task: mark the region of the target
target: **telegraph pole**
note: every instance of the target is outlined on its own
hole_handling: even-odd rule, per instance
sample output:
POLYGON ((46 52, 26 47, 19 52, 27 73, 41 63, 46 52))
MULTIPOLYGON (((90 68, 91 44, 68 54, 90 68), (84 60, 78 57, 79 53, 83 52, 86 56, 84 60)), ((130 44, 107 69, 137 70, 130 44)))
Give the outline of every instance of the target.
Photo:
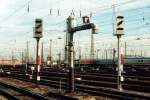
POLYGON ((122 90, 122 84, 123 78, 122 73, 123 69, 123 65, 121 61, 121 57, 122 57, 120 53, 120 39, 123 34, 124 36, 123 29, 124 31, 123 25, 124 19, 123 21, 124 17, 122 16, 117 16, 117 27, 116 31, 117 29, 116 34, 113 35, 117 36, 118 44, 117 43, 118 47, 118 79, 117 77, 118 89, 121 90, 122 90))
POLYGON ((40 76, 39 71, 40 73, 40 66, 41 62, 39 52, 39 45, 40 37, 41 39, 43 35, 42 34, 42 19, 36 19, 35 22, 35 27, 34 34, 34 38, 35 38, 37 42, 36 53, 36 87, 39 87, 40 76))

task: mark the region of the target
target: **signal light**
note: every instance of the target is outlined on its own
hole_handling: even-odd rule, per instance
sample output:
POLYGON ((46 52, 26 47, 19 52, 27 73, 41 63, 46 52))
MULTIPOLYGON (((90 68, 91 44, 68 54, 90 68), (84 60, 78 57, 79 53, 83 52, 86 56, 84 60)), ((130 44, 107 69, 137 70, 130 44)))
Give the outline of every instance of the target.
POLYGON ((90 23, 89 17, 87 16, 83 16, 82 19, 83 19, 83 23, 86 23, 84 24, 89 23, 90 23))
POLYGON ((41 38, 42 36, 42 19, 36 19, 35 22, 34 37, 35 38, 41 38))

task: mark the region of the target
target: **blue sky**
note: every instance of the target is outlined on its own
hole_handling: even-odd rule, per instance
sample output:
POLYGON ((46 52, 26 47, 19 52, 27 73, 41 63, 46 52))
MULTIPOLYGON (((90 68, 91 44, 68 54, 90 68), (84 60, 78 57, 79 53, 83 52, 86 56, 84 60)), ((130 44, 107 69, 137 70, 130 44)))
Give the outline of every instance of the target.
MULTIPOLYGON (((44 37, 40 40, 44 42, 45 57, 49 52, 49 42, 51 38, 53 41, 53 54, 57 59, 57 55, 60 50, 63 54, 64 44, 64 39, 65 35, 64 31, 66 28, 66 19, 70 14, 73 10, 77 18, 78 24, 81 24, 80 11, 81 9, 82 15, 89 15, 92 11, 92 17, 90 18, 91 22, 95 22, 99 27, 99 34, 95 34, 95 49, 101 49, 101 57, 105 49, 110 49, 116 47, 116 38, 113 34, 112 24, 114 21, 115 16, 113 14, 113 10, 112 6, 114 3, 116 11, 116 15, 121 13, 125 18, 124 29, 125 29, 124 33, 126 34, 122 37, 122 47, 126 40, 128 47, 128 52, 135 51, 135 53, 140 54, 141 51, 143 51, 143 55, 150 55, 148 51, 150 49, 149 45, 150 29, 150 0, 0 0, 0 53, 0 57, 11 57, 11 51, 15 51, 17 56, 20 56, 18 52, 25 51, 26 45, 26 41, 29 41, 30 47, 31 56, 34 56, 35 52, 35 45, 36 41, 33 37, 33 32, 34 22, 35 18, 43 18, 43 23, 44 37), (61 41, 57 37, 62 37, 61 41), (58 11, 59 10, 60 14, 58 17, 58 11), (140 37, 139 41, 135 40, 140 37), (29 5, 29 13, 27 10, 29 5), (50 16, 50 8, 52 12, 50 16)), ((75 50, 78 56, 78 49, 80 45, 83 52, 83 59, 87 55, 89 55, 90 49, 90 41, 91 30, 79 32, 75 33, 75 50)))

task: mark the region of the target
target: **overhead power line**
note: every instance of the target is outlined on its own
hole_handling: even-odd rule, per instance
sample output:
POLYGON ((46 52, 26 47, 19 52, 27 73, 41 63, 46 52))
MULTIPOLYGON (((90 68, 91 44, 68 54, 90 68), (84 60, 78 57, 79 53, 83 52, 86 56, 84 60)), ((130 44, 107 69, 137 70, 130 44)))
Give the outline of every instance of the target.
POLYGON ((0 23, 2 23, 6 21, 8 21, 8 19, 12 18, 15 14, 24 8, 28 6, 29 8, 29 3, 33 1, 31 0, 30 0, 23 5, 17 9, 9 15, 4 18, 0 21, 0 23))

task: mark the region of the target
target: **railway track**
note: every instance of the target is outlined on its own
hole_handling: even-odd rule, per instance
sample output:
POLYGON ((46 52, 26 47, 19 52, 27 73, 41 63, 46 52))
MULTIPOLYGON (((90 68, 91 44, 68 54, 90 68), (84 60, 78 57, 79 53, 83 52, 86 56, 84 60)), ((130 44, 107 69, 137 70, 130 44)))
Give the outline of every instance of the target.
MULTIPOLYGON (((98 76, 94 75, 89 75, 81 74, 77 73, 79 74, 75 74, 76 79, 77 78, 81 78, 81 80, 76 80, 75 82, 79 84, 84 84, 92 86, 104 87, 117 88, 117 76, 113 75, 112 76, 108 74, 108 75, 106 74, 102 75, 102 74, 98 76)), ((140 78, 140 80, 136 79, 136 77, 131 76, 127 76, 126 75, 125 80, 122 84, 123 84, 123 88, 127 90, 130 90, 142 92, 146 92, 150 93, 150 81, 145 80, 141 80, 140 78)), ((66 82, 67 82, 67 73, 46 72, 42 72, 41 74, 41 78, 46 80, 57 81, 61 81, 59 80, 66 82)), ((18 75, 23 78, 27 78, 29 77, 24 74, 17 73, 12 72, 10 76, 10 77, 14 76, 12 77, 18 77, 18 75)))
MULTIPOLYGON (((79 73, 74 76, 79 77, 81 77, 82 80, 75 80, 75 82, 76 90, 85 92, 86 90, 84 87, 85 86, 93 87, 96 88, 96 87, 98 88, 105 87, 103 88, 113 89, 117 88, 116 79, 116 75, 106 74, 100 74, 98 77, 97 74, 89 74, 85 73, 79 74, 79 73), (78 86, 82 86, 83 84, 83 87, 83 88, 78 86), (95 80, 96 78, 96 82, 95 80)), ((61 82, 61 88, 66 88, 67 84, 66 85, 67 79, 67 73, 59 72, 49 72, 43 71, 45 72, 41 72, 41 79, 40 83, 46 85, 55 87, 59 88, 60 86, 60 80, 61 82)), ((149 82, 150 84, 148 77, 140 77, 140 80, 137 80, 136 76, 126 76, 126 82, 127 80, 130 84, 123 83, 123 88, 129 90, 140 91, 140 93, 142 92, 146 92, 150 93, 150 87, 149 82), (143 81, 143 79, 145 79, 148 81, 143 81)), ((10 76, 12 76, 19 79, 25 79, 25 77, 27 81, 29 79, 23 74, 19 73, 21 77, 19 78, 17 72, 11 72, 10 76)), ((92 90, 92 88, 89 88, 89 90, 86 91, 88 92, 90 93, 101 94, 100 91, 96 90, 92 90)), ((106 94, 108 93, 103 93, 106 94)), ((107 96, 109 96, 108 94, 107 96)))
POLYGON ((100 87, 96 87, 85 85, 78 84, 76 87, 77 87, 77 91, 78 90, 90 93, 94 95, 101 95, 106 96, 111 98, 120 99, 127 99, 125 100, 129 99, 127 100, 140 99, 148 99, 146 100, 150 99, 150 98, 149 94, 142 94, 137 92, 125 91, 127 90, 120 91, 116 89, 110 88, 100 87))
MULTIPOLYGON (((76 75, 78 75, 82 76, 80 75, 85 76, 90 76, 91 78, 96 77, 111 77, 109 78, 117 77, 117 73, 111 74, 107 73, 95 72, 97 73, 85 72, 75 72, 76 75)), ((65 72, 61 70, 55 70, 51 69, 51 70, 46 69, 48 70, 43 69, 41 72, 41 74, 44 74, 45 76, 51 74, 52 75, 56 74, 57 76, 58 74, 62 76, 62 74, 64 78, 65 77, 67 76, 67 72, 65 72)), ((123 73, 123 76, 126 78, 131 79, 142 80, 146 81, 150 81, 150 76, 144 76, 144 73, 142 77, 140 74, 140 77, 137 73, 137 75, 128 75, 127 73, 123 73)), ((12 70, 8 69, 4 71, 7 72, 20 73, 20 74, 25 73, 24 71, 14 70, 15 69, 12 70)))
POLYGON ((0 81, 0 85, 1 85, 0 91, 8 98, 11 100, 13 99, 14 100, 26 100, 24 99, 29 100, 34 100, 38 99, 45 100, 49 100, 49 99, 39 94, 33 93, 32 91, 22 88, 18 87, 14 85, 13 85, 0 81))
MULTIPOLYGON (((76 77, 80 77, 84 78, 93 79, 93 78, 100 79, 100 80, 105 77, 104 81, 106 78, 106 80, 115 81, 116 81, 116 79, 117 75, 112 74, 108 74, 96 73, 89 73, 81 72, 77 72, 75 73, 76 77)), ((49 76, 49 75, 57 77, 58 76, 67 77, 67 73, 66 72, 52 71, 41 71, 41 75, 45 76, 49 76)), ((137 80, 146 81, 150 81, 150 77, 145 76, 147 77, 145 77, 136 75, 137 76, 133 75, 135 76, 131 75, 133 76, 129 75, 123 75, 126 81, 127 80, 131 80, 132 82, 132 80, 136 81, 137 80)), ((23 74, 23 72, 17 71, 7 70, 6 72, 16 73, 17 74, 21 74, 19 75, 23 74)))
MULTIPOLYGON (((76 91, 81 91, 83 92, 92 94, 94 96, 101 96, 99 95, 106 97, 104 96, 108 97, 116 99, 116 98, 119 99, 129 99, 127 100, 140 99, 148 100, 150 99, 150 95, 145 93, 138 92, 132 91, 128 91, 126 90, 120 91, 116 89, 111 88, 101 87, 91 86, 83 84, 76 84, 76 91)), ((54 81, 42 79, 40 82, 40 84, 51 86, 55 87, 59 89, 60 87, 60 83, 58 81, 54 81)), ((66 82, 62 82, 61 84, 61 88, 66 89, 66 82)))
MULTIPOLYGON (((83 84, 91 86, 102 87, 117 88, 117 83, 115 82, 99 81, 91 80, 87 80, 83 79, 85 80, 75 80, 75 83, 78 84, 83 84)), ((136 85, 138 84, 129 84, 123 83, 122 86, 123 84, 123 89, 128 90, 137 91, 142 92, 146 92, 150 93, 150 88, 149 83, 147 86, 145 83, 145 86, 143 82, 141 86, 141 84, 136 85)), ((49 80, 49 82, 54 83, 55 81, 55 84, 60 82, 61 80, 61 84, 63 84, 67 82, 67 79, 62 77, 49 77, 49 78, 42 76, 41 78, 44 80, 49 80)))
MULTIPOLYGON (((0 81, 0 85, 4 88, 0 88, 0 93, 1 93, 7 98, 10 100, 77 100, 79 99, 68 96, 62 95, 63 94, 49 92, 48 94, 42 95, 38 93, 38 94, 24 88, 16 87, 18 86, 13 85, 3 82, 0 81)), ((23 79, 19 78, 19 80, 22 80, 27 81, 27 79, 23 79)))
MULTIPOLYGON (((112 74, 108 74, 94 73, 81 73, 77 72, 79 73, 75 73, 75 77, 79 77, 83 79, 89 80, 93 80, 97 79, 95 80, 105 81, 116 82, 117 80, 117 75, 112 74)), ((150 77, 137 76, 123 75, 125 79, 125 81, 127 81, 132 84, 133 82, 134 84, 134 82, 138 84, 138 83, 142 84, 143 81, 143 85, 145 85, 149 83, 150 81, 150 77)), ((57 77, 61 76, 63 77, 67 77, 67 73, 59 72, 50 72, 44 71, 40 73, 42 74, 40 75, 47 76, 57 77)))
MULTIPOLYGON (((126 99, 130 100, 137 99, 145 99, 149 100, 150 99, 150 95, 149 94, 141 93, 142 92, 129 91, 125 90, 121 91, 118 90, 113 88, 103 87, 91 86, 83 84, 76 84, 75 89, 76 87, 76 91, 81 91, 83 92, 92 94, 94 96, 101 96, 99 95, 106 97, 104 96, 108 97, 116 99, 116 98, 119 99, 126 99)), ((60 83, 58 81, 54 81, 46 80, 42 79, 40 83, 46 85, 51 86, 55 87, 54 86, 58 88, 60 87, 60 83)), ((61 83, 62 88, 66 88, 66 83, 64 82, 61 83)))
MULTIPOLYGON (((19 98, 3 90, 0 90, 0 96, 4 96, 2 97, 5 98, 7 100, 7 99, 10 100, 19 100, 19 98)), ((2 87, 1 86, 1 88, 2 88, 2 87)))

